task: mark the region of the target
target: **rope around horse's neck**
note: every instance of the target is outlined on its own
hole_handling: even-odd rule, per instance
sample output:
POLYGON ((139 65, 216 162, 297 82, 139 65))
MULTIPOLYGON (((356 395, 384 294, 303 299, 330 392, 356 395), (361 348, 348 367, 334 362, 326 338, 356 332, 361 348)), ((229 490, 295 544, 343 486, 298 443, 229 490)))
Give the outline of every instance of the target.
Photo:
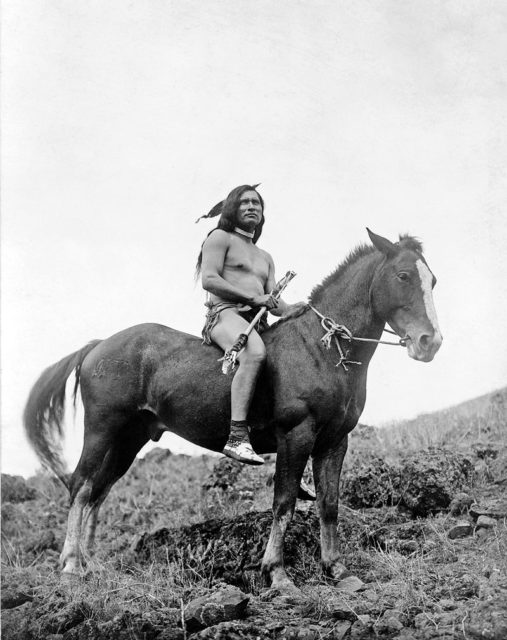
MULTIPOLYGON (((321 341, 327 349, 330 349, 332 339, 334 339, 340 358, 336 366, 342 366, 345 371, 348 371, 347 364, 352 364, 361 365, 362 362, 347 360, 348 350, 345 354, 339 342, 339 337, 350 342, 354 341, 367 342, 397 346, 406 346, 406 338, 401 338, 398 342, 386 341, 368 338, 353 336, 351 332, 345 325, 341 325, 335 322, 332 318, 325 316, 309 303, 308 307, 317 314, 321 319, 321 324, 326 333, 321 339, 321 341)), ((384 328, 384 331, 397 335, 394 331, 384 328)))

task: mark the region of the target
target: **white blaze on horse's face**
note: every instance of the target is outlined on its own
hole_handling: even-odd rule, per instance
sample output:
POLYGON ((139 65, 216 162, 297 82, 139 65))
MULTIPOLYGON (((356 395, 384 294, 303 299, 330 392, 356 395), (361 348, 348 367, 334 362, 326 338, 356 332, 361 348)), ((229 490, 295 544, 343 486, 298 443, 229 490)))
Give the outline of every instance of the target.
POLYGON ((403 324, 408 338, 407 343, 408 355, 413 359, 425 362, 431 361, 441 346, 442 338, 434 305, 432 292, 434 277, 428 266, 422 259, 418 259, 415 264, 420 282, 420 293, 416 298, 420 298, 419 304, 414 305, 414 314, 403 324))
POLYGON ((421 284, 426 312, 428 318, 433 327, 435 334, 441 335, 435 308, 434 306, 432 290, 433 286, 433 275, 427 265, 423 261, 419 259, 416 264, 421 282, 421 284))

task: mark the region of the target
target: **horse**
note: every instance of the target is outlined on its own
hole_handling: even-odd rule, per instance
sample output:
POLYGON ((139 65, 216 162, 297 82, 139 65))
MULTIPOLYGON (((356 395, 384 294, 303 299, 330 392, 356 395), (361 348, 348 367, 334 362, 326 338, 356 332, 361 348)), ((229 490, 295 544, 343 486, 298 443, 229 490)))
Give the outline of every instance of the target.
MULTIPOLYGON (((324 573, 337 580, 347 571, 341 562, 337 535, 340 474, 350 432, 357 424, 365 403, 368 366, 387 322, 413 359, 429 363, 443 342, 431 294, 436 281, 423 255, 422 245, 416 238, 406 235, 393 242, 368 230, 372 244, 359 244, 331 274, 311 291, 308 304, 291 317, 282 318, 262 333, 268 356, 256 388, 249 417, 252 445, 259 454, 277 452, 272 527, 261 566, 261 574, 272 587, 289 591, 295 588, 284 567, 283 552, 284 535, 294 512, 301 476, 311 455, 320 523, 321 561, 324 573)), ((198 337, 158 324, 147 323, 128 328, 104 340, 95 340, 45 370, 32 388, 24 412, 25 433, 42 462, 60 478, 71 494, 66 538, 60 558, 63 574, 80 574, 91 557, 99 510, 111 487, 127 471, 141 448, 151 439, 157 441, 164 431, 171 431, 197 445, 219 453, 223 449, 229 432, 231 376, 222 375, 218 360, 222 353, 216 346, 203 345, 198 337), (75 370, 74 403, 79 388, 84 408, 84 443, 80 459, 73 474, 67 472, 61 451, 66 383, 75 370)))

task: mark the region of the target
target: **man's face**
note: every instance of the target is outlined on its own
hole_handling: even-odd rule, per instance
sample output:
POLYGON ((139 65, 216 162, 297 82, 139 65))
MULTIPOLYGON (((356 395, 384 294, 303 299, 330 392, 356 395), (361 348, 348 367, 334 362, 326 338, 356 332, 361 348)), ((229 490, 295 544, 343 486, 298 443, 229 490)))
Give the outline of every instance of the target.
POLYGON ((258 226, 262 219, 262 207, 260 199, 256 191, 252 190, 250 191, 245 191, 240 197, 237 213, 237 221, 238 225, 249 230, 253 230, 258 226))

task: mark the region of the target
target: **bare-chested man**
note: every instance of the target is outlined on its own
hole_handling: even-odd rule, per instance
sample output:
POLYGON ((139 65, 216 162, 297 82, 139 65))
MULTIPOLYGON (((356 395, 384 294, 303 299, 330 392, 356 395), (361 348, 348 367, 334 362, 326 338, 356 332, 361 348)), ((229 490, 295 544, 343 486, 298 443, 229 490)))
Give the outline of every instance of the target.
MULTIPOLYGON (((276 283, 273 260, 269 254, 256 246, 264 221, 264 202, 254 186, 244 185, 234 189, 222 204, 219 225, 208 236, 203 244, 197 267, 202 273, 202 285, 209 295, 207 320, 202 334, 206 343, 214 342, 226 352, 249 324, 260 307, 267 307, 273 315, 280 316, 298 311, 304 303, 289 305, 281 299, 277 300, 270 295, 276 283)), ((231 429, 229 439, 223 451, 229 457, 251 464, 263 464, 263 459, 255 453, 250 444, 247 417, 256 382, 266 356, 265 348, 259 332, 268 325, 263 317, 257 328, 251 332, 245 348, 239 356, 239 366, 233 378, 231 389, 231 429)), ((208 216, 214 215, 213 209, 208 216)))

